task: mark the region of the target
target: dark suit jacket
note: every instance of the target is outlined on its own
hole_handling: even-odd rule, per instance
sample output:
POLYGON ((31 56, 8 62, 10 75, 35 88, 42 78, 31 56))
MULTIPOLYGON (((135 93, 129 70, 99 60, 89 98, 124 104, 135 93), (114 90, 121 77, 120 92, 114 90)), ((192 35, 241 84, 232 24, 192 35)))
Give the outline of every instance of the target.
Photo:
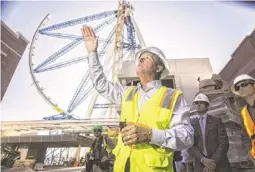
POLYGON ((207 156, 203 156, 203 144, 201 126, 200 128, 199 120, 196 118, 191 119, 191 123, 194 129, 194 144, 188 151, 191 156, 195 158, 195 171, 198 172, 203 172, 204 165, 200 162, 203 157, 206 157, 210 159, 214 159, 216 163, 216 168, 215 172, 231 172, 231 169, 229 161, 227 155, 229 144, 227 133, 225 128, 220 118, 218 118, 208 115, 206 121, 205 138, 206 138, 205 142, 207 151, 207 156))

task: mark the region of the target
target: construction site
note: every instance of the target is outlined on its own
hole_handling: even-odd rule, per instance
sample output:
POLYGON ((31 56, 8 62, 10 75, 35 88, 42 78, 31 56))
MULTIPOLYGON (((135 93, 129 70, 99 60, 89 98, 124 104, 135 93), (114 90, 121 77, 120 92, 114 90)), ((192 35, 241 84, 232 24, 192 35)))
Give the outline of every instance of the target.
MULTIPOLYGON (((40 120, 26 121, 5 121, 1 122, 1 165, 3 171, 84 171, 85 155, 88 151, 94 139, 93 130, 93 126, 99 123, 103 128, 103 134, 111 138, 115 144, 119 133, 120 113, 116 106, 107 100, 102 100, 89 81, 89 76, 88 71, 85 72, 68 106, 69 107, 60 107, 44 90, 38 78, 42 73, 56 70, 87 61, 88 55, 60 62, 56 61, 70 51, 83 42, 83 36, 60 33, 59 30, 77 25, 82 25, 86 23, 93 22, 93 28, 98 35, 102 29, 108 32, 108 36, 104 39, 99 38, 99 59, 105 58, 101 62, 105 72, 113 82, 118 82, 128 86, 135 86, 139 83, 139 79, 136 74, 135 52, 142 47, 146 47, 146 43, 133 15, 134 8, 129 2, 120 0, 117 4, 117 10, 111 11, 107 11, 96 14, 67 21, 63 21, 49 26, 50 14, 47 14, 38 25, 29 46, 29 69, 33 84, 41 97, 53 108, 57 115, 49 116, 40 120), (65 45, 40 63, 35 63, 34 59, 37 57, 36 50, 36 46, 41 37, 50 37, 56 39, 62 39, 69 40, 69 43, 65 45), (77 119, 72 115, 74 110, 85 100, 89 101, 85 119, 77 119), (98 111, 98 108, 103 117, 91 118, 93 112, 98 111), (90 100, 87 98, 90 94, 90 100)), ((228 66, 232 64, 234 60, 228 63, 219 74, 214 74, 210 63, 209 58, 167 59, 170 69, 170 74, 162 80, 162 84, 167 87, 182 90, 185 99, 190 109, 190 115, 195 114, 195 109, 192 103, 196 95, 203 93, 209 97, 211 104, 209 108, 208 114, 221 118, 226 128, 229 141, 228 157, 234 172, 243 172, 254 171, 255 165, 249 158, 247 153, 243 148, 241 138, 241 120, 240 111, 244 105, 244 102, 234 95, 230 89, 230 84, 235 76, 244 72, 254 76, 255 56, 255 29, 251 34, 247 36, 236 50, 232 53, 232 58, 237 60, 236 54, 242 56, 241 52, 247 51, 247 47, 252 49, 248 53, 244 53, 246 57, 243 66, 239 66, 242 70, 236 73, 229 72, 228 66), (232 73, 230 78, 227 73, 232 73)))

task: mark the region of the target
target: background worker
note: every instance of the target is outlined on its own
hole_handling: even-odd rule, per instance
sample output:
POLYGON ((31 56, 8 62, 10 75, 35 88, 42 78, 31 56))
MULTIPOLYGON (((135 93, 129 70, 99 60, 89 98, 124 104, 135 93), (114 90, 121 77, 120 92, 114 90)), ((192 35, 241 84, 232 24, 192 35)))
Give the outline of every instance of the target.
POLYGON ((86 172, 107 172, 111 170, 113 166, 113 163, 114 159, 112 156, 112 150, 113 150, 115 146, 109 137, 105 136, 102 135, 102 131, 103 129, 101 125, 95 125, 93 129, 94 134, 96 138, 94 140, 91 146, 90 153, 89 151, 86 155, 86 172))
POLYGON ((194 137, 194 145, 187 152, 195 159, 195 163, 194 167, 196 172, 230 172, 232 171, 227 155, 229 144, 227 133, 225 128, 220 118, 213 117, 207 113, 208 109, 210 103, 208 97, 205 95, 200 93, 195 99, 194 102, 196 106, 196 110, 199 118, 191 118, 191 123, 194 129, 195 134, 194 137))
POLYGON ((245 100, 246 104, 242 109, 241 111, 242 121, 242 140, 244 147, 248 153, 251 160, 255 161, 255 78, 245 74, 244 74, 235 78, 234 82, 231 88, 232 92, 238 96, 245 100))

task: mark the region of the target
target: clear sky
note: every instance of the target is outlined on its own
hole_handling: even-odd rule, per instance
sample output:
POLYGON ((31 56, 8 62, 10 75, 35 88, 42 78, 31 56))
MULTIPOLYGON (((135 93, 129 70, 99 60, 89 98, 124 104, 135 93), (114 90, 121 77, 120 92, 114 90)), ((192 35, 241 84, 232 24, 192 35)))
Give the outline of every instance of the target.
MULTIPOLYGON (((133 4, 135 9, 134 16, 147 45, 154 45, 161 48, 169 59, 190 58, 209 58, 214 72, 217 73, 222 69, 235 49, 243 39, 247 35, 251 33, 255 27, 255 9, 242 6, 219 2, 196 2, 144 1, 135 1, 133 4)), ((1 3, 2 19, 7 25, 15 31, 19 31, 31 42, 34 33, 39 24, 46 14, 50 13, 52 17, 48 23, 49 25, 109 10, 117 9, 117 1, 93 1, 71 2, 58 1, 54 2, 9 2, 1 3)), ((2 120, 32 120, 41 119, 46 116, 57 114, 42 98, 37 92, 35 88, 32 84, 32 80, 29 73, 28 60, 28 46, 18 66, 14 76, 2 102, 1 114, 2 120)), ((63 70, 55 71, 44 74, 38 75, 38 79, 50 97, 64 109, 67 109, 68 104, 87 67, 86 62, 63 70)), ((41 36, 36 45, 34 62, 37 64, 57 50, 67 42, 41 36)), ((84 118, 88 102, 86 101, 74 111, 74 115, 84 118)), ((71 55, 80 56, 84 55, 83 45, 71 55)), ((76 35, 80 34, 80 26, 72 28, 71 32, 76 35)))

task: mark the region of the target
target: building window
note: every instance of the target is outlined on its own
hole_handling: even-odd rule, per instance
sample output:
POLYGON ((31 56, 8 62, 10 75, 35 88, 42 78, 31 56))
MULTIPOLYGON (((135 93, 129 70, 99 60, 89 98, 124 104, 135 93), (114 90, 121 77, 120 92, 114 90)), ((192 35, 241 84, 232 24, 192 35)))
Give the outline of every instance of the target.
POLYGON ((170 88, 175 88, 174 81, 173 79, 169 78, 167 79, 162 79, 161 82, 162 80, 162 85, 167 87, 170 88))
POLYGON ((137 86, 137 84, 141 81, 137 79, 134 80, 129 80, 126 84, 126 86, 137 86))

